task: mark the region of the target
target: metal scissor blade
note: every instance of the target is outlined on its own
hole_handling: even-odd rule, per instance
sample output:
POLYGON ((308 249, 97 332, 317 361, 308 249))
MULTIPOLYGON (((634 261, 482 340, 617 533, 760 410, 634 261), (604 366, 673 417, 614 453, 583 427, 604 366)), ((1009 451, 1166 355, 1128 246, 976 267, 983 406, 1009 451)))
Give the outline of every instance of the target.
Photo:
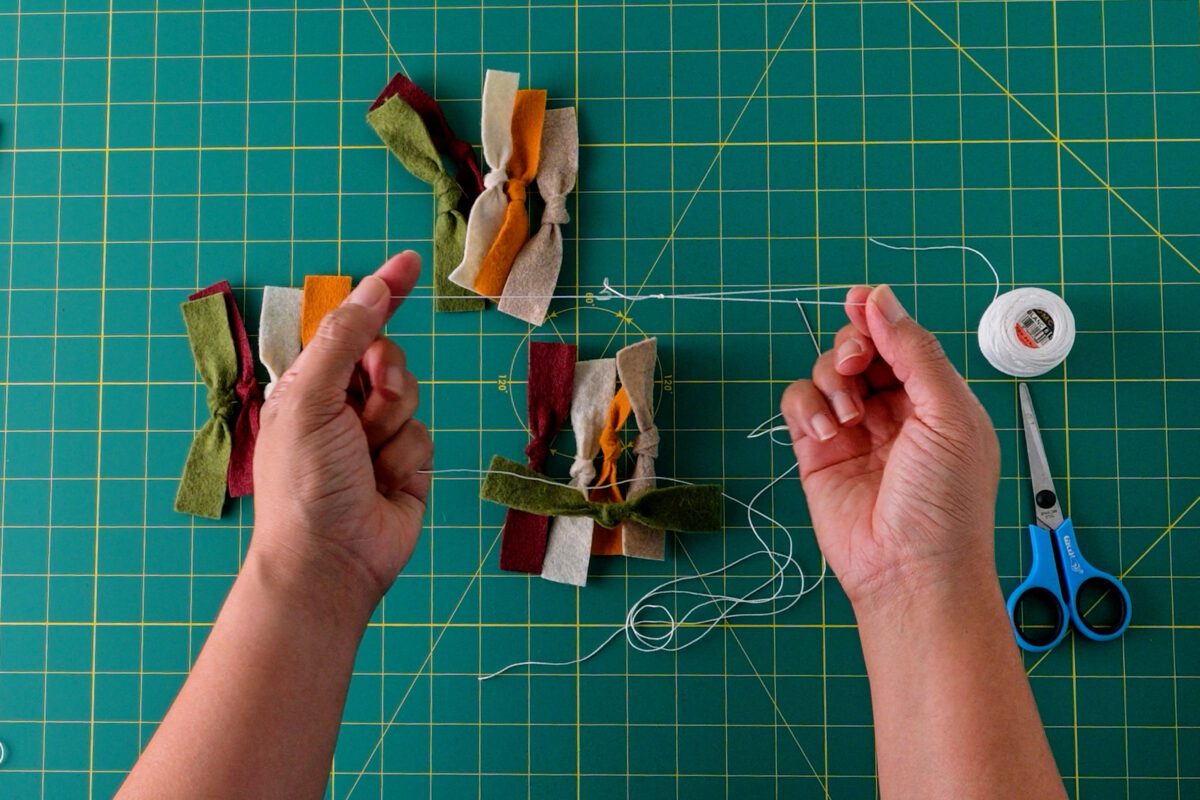
POLYGON ((1062 523, 1064 519, 1051 475, 1038 423, 1027 384, 1019 383, 1019 393, 1031 480, 1035 504, 1035 515, 1039 526, 1051 531, 1056 530, 1062 523))

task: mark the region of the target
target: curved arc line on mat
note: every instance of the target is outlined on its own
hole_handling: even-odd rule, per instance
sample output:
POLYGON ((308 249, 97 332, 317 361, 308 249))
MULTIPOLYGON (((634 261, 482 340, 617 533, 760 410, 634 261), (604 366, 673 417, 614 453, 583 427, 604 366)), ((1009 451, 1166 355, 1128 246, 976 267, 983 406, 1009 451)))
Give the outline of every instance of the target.
MULTIPOLYGON (((718 144, 712 159, 684 207, 670 229, 669 233, 634 294, 640 294, 648 283, 651 276, 664 257, 684 219, 697 198, 709 176, 719 161, 724 149, 728 144, 750 105, 756 98, 766 79, 773 64, 787 42, 805 10, 809 7, 813 0, 804 0, 798 8, 793 18, 771 54, 763 70, 725 136, 718 144)), ((603 351, 607 352, 616 336, 615 331, 603 351)), ((628 303, 625 309, 626 316, 628 311, 628 303)))
POLYGON ((435 651, 444 635, 451 625, 455 616, 472 588, 481 575, 483 569, 500 539, 501 531, 497 530, 492 542, 487 551, 481 559, 475 571, 471 576, 439 632, 423 662, 412 675, 410 682, 391 716, 383 727, 378 740, 366 757, 362 767, 355 775, 354 779, 342 800, 349 799, 365 774, 372 761, 380 751, 384 740, 398 717, 419 678, 430 664, 435 651))
MULTIPOLYGON (((1197 495, 1184 509, 1180 514, 1176 516, 1156 539, 1148 545, 1144 551, 1131 562, 1129 566, 1122 570, 1117 576, 1118 580, 1124 580, 1136 567, 1142 561, 1164 540, 1168 537, 1190 512, 1200 504, 1200 495, 1197 495)), ((1026 669, 1026 675, 1031 674, 1054 650, 1050 650, 1044 653, 1026 669)))
POLYGON ((923 10, 915 0, 907 0, 909 7, 915 11, 964 58, 975 67, 1033 122, 1051 137, 1051 141, 1064 151, 1090 175, 1114 198, 1140 221, 1159 241, 1179 257, 1189 267, 1200 275, 1200 268, 1190 259, 1164 234, 1148 219, 1143 215, 1115 188, 1108 182, 1080 156, 1076 153, 1058 133, 1047 125, 1036 115, 997 78, 977 60, 956 40, 923 10))

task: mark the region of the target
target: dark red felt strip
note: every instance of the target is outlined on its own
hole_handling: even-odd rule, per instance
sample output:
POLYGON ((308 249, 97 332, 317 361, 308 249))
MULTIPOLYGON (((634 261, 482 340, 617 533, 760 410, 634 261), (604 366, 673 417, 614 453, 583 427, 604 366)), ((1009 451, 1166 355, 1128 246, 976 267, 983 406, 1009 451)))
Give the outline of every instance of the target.
MULTIPOLYGON (((529 368, 527 378, 527 408, 531 437, 526 449, 528 466, 538 472, 543 472, 554 439, 561 429, 570 412, 576 354, 575 346, 561 343, 531 342, 529 348, 529 368)), ((509 508, 506 518, 501 545, 500 565, 503 570, 540 574, 545 556, 549 518, 509 508)))
POLYGON ((228 473, 228 490, 231 497, 250 495, 253 491, 253 460, 255 444, 259 428, 259 416, 263 396, 255 374, 255 363, 245 328, 229 281, 222 280, 189 296, 189 301, 218 293, 224 294, 229 319, 231 334, 235 344, 239 368, 236 392, 239 402, 237 419, 232 427, 233 437, 228 473))
POLYGON ((374 110, 393 96, 398 96, 417 112, 424 123, 436 150, 449 158, 455 166, 455 177, 463 192, 460 210, 466 217, 475 200, 485 187, 474 149, 469 143, 458 138, 446 119, 438 103, 428 94, 402 73, 396 73, 369 109, 374 110))

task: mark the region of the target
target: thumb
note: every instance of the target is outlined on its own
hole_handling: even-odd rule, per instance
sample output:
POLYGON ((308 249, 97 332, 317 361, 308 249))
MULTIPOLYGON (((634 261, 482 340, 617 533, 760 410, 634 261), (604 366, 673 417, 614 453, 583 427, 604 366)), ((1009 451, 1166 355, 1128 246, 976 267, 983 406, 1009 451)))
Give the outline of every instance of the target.
POLYGON ((947 357, 935 336, 908 315, 905 309, 889 286, 881 284, 871 292, 866 301, 866 321, 879 355, 890 365, 895 376, 903 385, 912 403, 917 410, 934 411, 953 407, 961 403, 967 393, 965 383, 947 357))
POLYGON ((313 338, 297 358, 289 371, 293 373, 292 390, 300 395, 316 399, 327 397, 340 403, 344 401, 344 393, 359 360, 378 335, 390 312, 391 291, 386 281, 375 275, 365 277, 340 306, 326 315, 313 338))

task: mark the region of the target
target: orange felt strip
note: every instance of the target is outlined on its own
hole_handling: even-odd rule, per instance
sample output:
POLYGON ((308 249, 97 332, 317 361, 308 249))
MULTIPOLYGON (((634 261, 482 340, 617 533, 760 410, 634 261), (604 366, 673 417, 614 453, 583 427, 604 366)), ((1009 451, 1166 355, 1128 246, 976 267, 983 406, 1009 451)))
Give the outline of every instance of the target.
POLYGON ((495 298, 501 295, 514 261, 529 236, 529 220, 526 205, 526 192, 528 184, 533 181, 538 169, 546 100, 546 92, 542 90, 519 90, 516 96, 512 120, 513 149, 507 166, 508 178, 505 188, 509 200, 502 225, 484 259, 474 285, 477 293, 495 298))
MULTIPOLYGON (((631 412, 631 404, 623 386, 617 392, 608 410, 605 425, 599 437, 603 461, 595 486, 588 496, 590 500, 600 502, 619 502, 624 499, 618 483, 618 461, 623 448, 619 433, 631 412)), ((591 553, 595 555, 623 555, 621 524, 611 529, 595 524, 593 530, 591 553)))
POLYGON ((321 322, 328 313, 341 304, 351 291, 351 278, 347 276, 317 275, 309 275, 305 277, 301 310, 301 346, 306 346, 315 335, 321 322))

